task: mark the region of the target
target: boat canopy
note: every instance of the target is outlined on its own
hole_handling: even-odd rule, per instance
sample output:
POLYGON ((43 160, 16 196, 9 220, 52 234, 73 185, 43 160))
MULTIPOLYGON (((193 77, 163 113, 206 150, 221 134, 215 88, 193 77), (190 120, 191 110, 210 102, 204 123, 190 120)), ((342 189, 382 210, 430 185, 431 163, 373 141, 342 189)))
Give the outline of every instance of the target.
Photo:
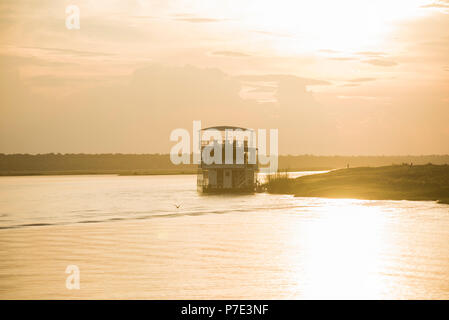
POLYGON ((225 131, 226 130, 240 130, 244 131, 249 130, 253 131, 253 129, 243 128, 244 127, 228 126, 213 126, 215 127, 210 127, 202 129, 202 131, 209 130, 225 131))

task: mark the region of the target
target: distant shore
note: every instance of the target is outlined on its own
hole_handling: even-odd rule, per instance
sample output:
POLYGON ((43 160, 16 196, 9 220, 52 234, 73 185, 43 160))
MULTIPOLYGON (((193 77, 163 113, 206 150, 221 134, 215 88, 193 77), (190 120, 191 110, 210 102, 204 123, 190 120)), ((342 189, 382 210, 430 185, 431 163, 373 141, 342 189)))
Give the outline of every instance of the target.
POLYGON ((192 174, 196 174, 197 170, 196 169, 170 170, 165 170, 163 169, 159 170, 145 170, 141 171, 137 170, 79 170, 45 171, 6 171, 0 172, 0 176, 40 176, 73 175, 116 175, 123 176, 158 175, 171 175, 192 174))
MULTIPOLYGON (((173 164, 169 154, 58 154, 53 153, 43 154, 0 154, 0 176, 62 175, 96 175, 100 174, 129 175, 160 175, 183 174, 196 174, 197 166, 193 164, 173 164)), ((396 156, 325 156, 303 155, 279 155, 278 164, 279 171, 322 171, 348 167, 374 167, 405 163, 412 163, 418 165, 429 163, 438 164, 449 164, 449 155, 396 156)))
POLYGON ((336 170, 326 173, 301 177, 294 179, 282 174, 278 174, 270 177, 267 183, 267 189, 269 193, 292 194, 299 197, 350 198, 372 200, 431 200, 449 204, 449 165, 405 165, 400 165, 377 167, 361 167, 336 170))

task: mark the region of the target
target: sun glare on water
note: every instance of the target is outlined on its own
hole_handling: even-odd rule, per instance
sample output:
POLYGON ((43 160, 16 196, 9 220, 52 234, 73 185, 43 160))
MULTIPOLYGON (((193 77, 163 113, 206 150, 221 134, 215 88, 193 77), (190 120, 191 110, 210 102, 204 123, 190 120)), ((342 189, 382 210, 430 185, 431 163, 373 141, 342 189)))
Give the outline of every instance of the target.
POLYGON ((304 298, 332 298, 345 299, 349 298, 372 299, 384 298, 388 295, 386 291, 388 286, 381 275, 383 271, 381 254, 387 243, 386 216, 379 208, 359 200, 345 199, 328 199, 328 205, 320 209, 319 219, 311 219, 308 223, 307 228, 302 229, 300 233, 293 233, 296 239, 291 239, 300 249, 297 256, 291 256, 290 264, 300 266, 300 270, 292 271, 293 282, 297 283, 297 289, 304 298))

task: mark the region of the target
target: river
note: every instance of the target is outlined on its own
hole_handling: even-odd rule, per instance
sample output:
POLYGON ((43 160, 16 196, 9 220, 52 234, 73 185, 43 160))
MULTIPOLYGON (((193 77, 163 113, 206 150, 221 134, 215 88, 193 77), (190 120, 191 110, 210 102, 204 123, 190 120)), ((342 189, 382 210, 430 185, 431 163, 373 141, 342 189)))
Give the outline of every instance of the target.
POLYGON ((299 198, 288 195, 274 195, 263 193, 251 195, 201 195, 196 192, 196 175, 139 176, 88 175, 74 176, 0 177, 0 298, 7 299, 132 299, 311 299, 315 298, 398 299, 449 299, 449 206, 429 201, 372 201, 348 199, 299 198), (75 265, 80 271, 80 289, 66 289, 67 265, 75 265))

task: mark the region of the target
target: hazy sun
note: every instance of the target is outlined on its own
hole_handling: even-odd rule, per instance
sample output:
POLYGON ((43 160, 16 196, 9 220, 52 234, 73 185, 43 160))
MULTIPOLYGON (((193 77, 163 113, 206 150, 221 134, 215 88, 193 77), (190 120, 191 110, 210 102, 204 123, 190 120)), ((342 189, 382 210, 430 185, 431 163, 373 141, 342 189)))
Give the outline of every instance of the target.
POLYGON ((349 0, 338 1, 330 0, 304 1, 267 1, 249 1, 246 5, 243 23, 250 28, 272 33, 274 35, 281 35, 275 42, 278 50, 288 53, 294 53, 312 51, 323 49, 329 49, 341 51, 349 51, 370 48, 375 48, 382 43, 395 24, 402 20, 412 18, 426 13, 419 8, 427 1, 417 0, 383 0, 371 1, 349 0))

